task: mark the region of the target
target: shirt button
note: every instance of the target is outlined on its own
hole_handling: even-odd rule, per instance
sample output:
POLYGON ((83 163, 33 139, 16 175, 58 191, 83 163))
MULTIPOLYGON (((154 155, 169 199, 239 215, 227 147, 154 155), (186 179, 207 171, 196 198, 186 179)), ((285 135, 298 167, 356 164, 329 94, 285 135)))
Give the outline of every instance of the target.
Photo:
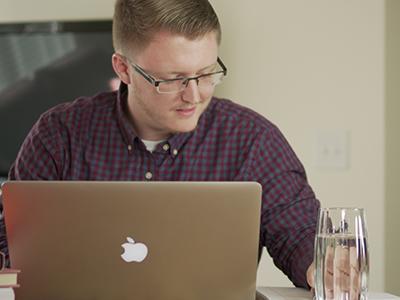
POLYGON ((153 176, 154 175, 150 172, 146 172, 145 177, 147 180, 151 180, 153 176))
POLYGON ((128 145, 128 151, 131 151, 132 149, 132 145, 128 145))
POLYGON ((168 151, 170 147, 169 144, 164 144, 163 146, 163 150, 166 151, 168 151))
POLYGON ((176 149, 173 150, 173 154, 175 157, 178 153, 178 150, 176 149))

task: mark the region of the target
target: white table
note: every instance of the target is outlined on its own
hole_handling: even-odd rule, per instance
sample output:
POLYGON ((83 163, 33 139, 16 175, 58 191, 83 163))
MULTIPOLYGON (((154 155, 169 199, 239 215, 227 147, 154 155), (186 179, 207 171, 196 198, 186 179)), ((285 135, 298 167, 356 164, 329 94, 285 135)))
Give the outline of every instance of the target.
MULTIPOLYGON (((267 297, 267 299, 274 300, 310 300, 313 298, 311 292, 307 290, 299 288, 285 287, 257 287, 258 292, 267 297)), ((368 300, 400 300, 400 297, 388 293, 384 293, 368 292, 368 300)))

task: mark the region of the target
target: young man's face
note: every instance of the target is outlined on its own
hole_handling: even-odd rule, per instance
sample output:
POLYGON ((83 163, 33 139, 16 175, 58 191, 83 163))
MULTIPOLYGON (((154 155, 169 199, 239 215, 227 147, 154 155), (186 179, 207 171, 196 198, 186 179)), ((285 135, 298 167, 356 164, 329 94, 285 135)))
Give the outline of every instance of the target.
MULTIPOLYGON (((203 88, 197 85, 195 80, 189 81, 188 86, 182 91, 170 94, 159 94, 157 89, 131 67, 130 72, 131 83, 128 87, 129 91, 128 102, 129 110, 136 130, 140 138, 147 140, 159 140, 168 138, 171 134, 191 131, 195 129, 201 115, 209 104, 214 88, 203 88)), ((130 57, 132 61, 156 79, 161 80, 195 76, 215 71, 218 53, 218 45, 215 32, 211 32, 198 39, 190 40, 182 36, 166 32, 157 33, 150 45, 134 57, 130 57)))

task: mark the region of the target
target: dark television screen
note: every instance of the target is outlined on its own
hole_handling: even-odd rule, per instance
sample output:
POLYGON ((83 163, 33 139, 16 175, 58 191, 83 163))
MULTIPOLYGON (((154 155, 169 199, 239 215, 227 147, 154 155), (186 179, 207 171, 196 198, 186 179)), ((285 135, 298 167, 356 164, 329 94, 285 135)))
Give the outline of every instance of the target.
POLYGON ((0 176, 6 177, 9 169, 16 157, 22 143, 32 126, 42 113, 59 103, 71 101, 80 96, 89 96, 101 91, 115 89, 114 79, 115 75, 111 66, 112 46, 112 24, 110 20, 103 21, 46 22, 36 23, 0 24, 0 176))

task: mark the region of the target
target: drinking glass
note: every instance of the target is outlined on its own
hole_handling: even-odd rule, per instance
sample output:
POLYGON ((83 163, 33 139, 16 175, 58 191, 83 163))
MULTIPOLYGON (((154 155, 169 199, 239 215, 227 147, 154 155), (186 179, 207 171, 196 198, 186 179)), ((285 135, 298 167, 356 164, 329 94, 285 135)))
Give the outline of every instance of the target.
POLYGON ((315 300, 367 300, 369 264, 369 260, 367 240, 367 229, 364 209, 360 208, 320 208, 316 234, 314 259, 315 263, 315 300))

